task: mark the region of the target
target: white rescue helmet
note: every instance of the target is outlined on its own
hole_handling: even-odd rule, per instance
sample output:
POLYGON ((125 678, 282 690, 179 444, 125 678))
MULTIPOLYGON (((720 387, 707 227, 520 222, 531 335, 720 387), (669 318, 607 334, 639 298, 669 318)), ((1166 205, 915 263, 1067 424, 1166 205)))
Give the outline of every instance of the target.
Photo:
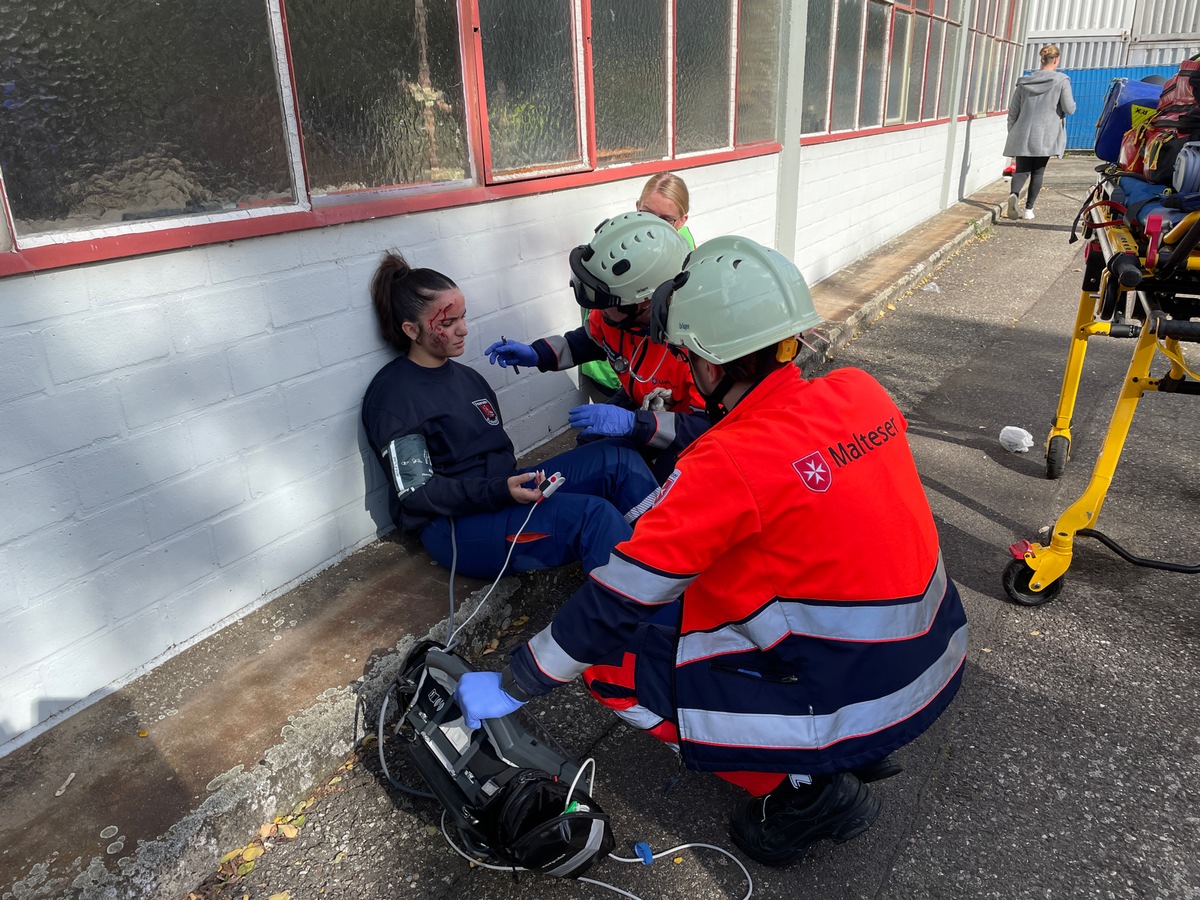
POLYGON ((660 284, 675 277, 681 270, 689 249, 687 242, 675 229, 658 217, 647 213, 631 212, 606 220, 598 226, 591 241, 572 250, 570 255, 571 285, 577 302, 584 308, 599 309, 636 305, 648 300, 660 284))
POLYGON ((797 336, 822 323, 815 310, 808 285, 796 265, 778 252, 742 236, 721 236, 703 243, 690 254, 679 276, 663 284, 654 292, 651 317, 651 336, 657 341, 681 347, 712 363, 722 365, 797 336))

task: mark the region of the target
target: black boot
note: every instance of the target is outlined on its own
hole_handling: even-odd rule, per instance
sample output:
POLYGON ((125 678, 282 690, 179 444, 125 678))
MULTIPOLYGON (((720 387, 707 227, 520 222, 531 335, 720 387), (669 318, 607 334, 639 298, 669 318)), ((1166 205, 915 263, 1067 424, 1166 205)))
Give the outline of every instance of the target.
POLYGON ((801 860, 810 845, 822 839, 843 843, 865 832, 880 814, 880 803, 853 773, 841 773, 836 775, 815 777, 812 785, 793 787, 789 779, 767 796, 754 798, 734 810, 730 830, 733 841, 748 856, 765 865, 780 866, 801 860))
POLYGON ((883 780, 903 772, 903 767, 890 755, 876 761, 852 770, 854 775, 865 784, 883 780))

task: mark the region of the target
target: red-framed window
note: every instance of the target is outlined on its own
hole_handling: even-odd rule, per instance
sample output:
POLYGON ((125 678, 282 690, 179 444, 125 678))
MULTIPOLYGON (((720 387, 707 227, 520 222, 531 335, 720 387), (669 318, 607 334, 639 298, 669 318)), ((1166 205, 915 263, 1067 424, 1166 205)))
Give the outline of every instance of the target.
POLYGON ((844 138, 894 127, 905 127, 948 119, 953 95, 952 78, 960 51, 962 29, 967 28, 967 54, 959 115, 993 112, 1004 108, 1011 85, 1015 34, 1025 0, 980 0, 971 7, 968 21, 964 21, 964 0, 808 0, 808 20, 801 127, 805 142, 844 138))
POLYGON ((781 0, 411 0, 194 0, 190 3, 136 4, 107 0, 65 6, 55 0, 30 0, 22 20, 0 36, 0 274, 544 191, 775 151, 781 0))

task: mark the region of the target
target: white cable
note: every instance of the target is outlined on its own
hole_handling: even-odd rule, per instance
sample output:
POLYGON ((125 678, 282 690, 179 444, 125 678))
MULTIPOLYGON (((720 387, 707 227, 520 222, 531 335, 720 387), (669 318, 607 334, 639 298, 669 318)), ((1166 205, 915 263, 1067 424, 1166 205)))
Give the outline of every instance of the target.
MULTIPOLYGON (((738 858, 723 848, 704 843, 694 842, 679 845, 652 855, 652 860, 691 848, 700 848, 714 850, 730 858, 739 867, 748 882, 748 890, 741 900, 749 900, 753 893, 753 881, 748 871, 738 858)), ((469 855, 456 844, 450 836, 446 827, 447 812, 443 810, 441 821, 441 830, 445 839, 452 849, 474 866, 495 871, 512 872, 521 872, 530 870, 518 866, 490 864, 479 860, 469 855)), ((640 896, 599 880, 580 876, 574 880, 588 883, 611 891, 634 900, 643 900, 640 896)), ((641 858, 626 858, 609 854, 608 858, 616 862, 645 864, 641 858)))
MULTIPOLYGON (((753 880, 745 866, 735 855, 721 847, 705 843, 692 842, 675 846, 651 855, 651 860, 677 853, 678 851, 690 848, 702 848, 716 851, 726 856, 734 862, 741 870, 748 883, 748 890, 741 900, 749 900, 753 893, 753 880)), ((609 854, 608 858, 616 862, 645 864, 643 859, 639 857, 629 858, 609 854)), ((611 889, 630 897, 634 896, 609 885, 583 877, 576 879, 611 889)))
POLYGON ((590 757, 583 762, 570 785, 564 804, 564 811, 570 806, 571 798, 580 778, 590 765, 591 768, 591 778, 589 779, 587 792, 589 795, 593 792, 595 773, 596 768, 594 759, 590 757))
POLYGON ((537 505, 536 501, 530 504, 530 510, 521 526, 513 537, 506 557, 498 575, 476 607, 463 623, 451 633, 445 649, 450 651, 455 645, 455 637, 469 622, 479 610, 483 608, 484 604, 503 576, 517 544, 517 540, 530 519, 537 505))
POLYGON ((447 645, 449 648, 453 635, 452 629, 455 612, 454 583, 457 565, 457 550, 455 521, 452 515, 449 519, 452 554, 449 581, 449 617, 447 623, 447 645))
MULTIPOLYGON (((384 750, 384 735, 386 712, 392 692, 393 684, 384 695, 379 714, 377 741, 379 760, 383 774, 392 786, 408 794, 428 799, 437 799, 434 794, 409 787, 395 780, 390 773, 387 766, 384 750)), ((414 704, 416 700, 415 694, 413 700, 414 704)), ((407 711, 403 714, 407 716, 407 711)))

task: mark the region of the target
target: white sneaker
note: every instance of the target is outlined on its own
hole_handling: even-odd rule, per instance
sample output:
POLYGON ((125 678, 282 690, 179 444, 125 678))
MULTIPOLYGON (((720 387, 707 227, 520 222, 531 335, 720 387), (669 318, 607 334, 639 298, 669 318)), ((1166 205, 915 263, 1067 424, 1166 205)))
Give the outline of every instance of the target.
POLYGON ((1033 209, 1029 208, 1024 210, 1024 219, 1031 220, 1035 218, 1035 214, 1033 209))
POLYGON ((1014 193, 1010 193, 1007 200, 1006 207, 1006 214, 1009 219, 1015 219, 1019 218, 1017 210, 1018 196, 1014 193))

